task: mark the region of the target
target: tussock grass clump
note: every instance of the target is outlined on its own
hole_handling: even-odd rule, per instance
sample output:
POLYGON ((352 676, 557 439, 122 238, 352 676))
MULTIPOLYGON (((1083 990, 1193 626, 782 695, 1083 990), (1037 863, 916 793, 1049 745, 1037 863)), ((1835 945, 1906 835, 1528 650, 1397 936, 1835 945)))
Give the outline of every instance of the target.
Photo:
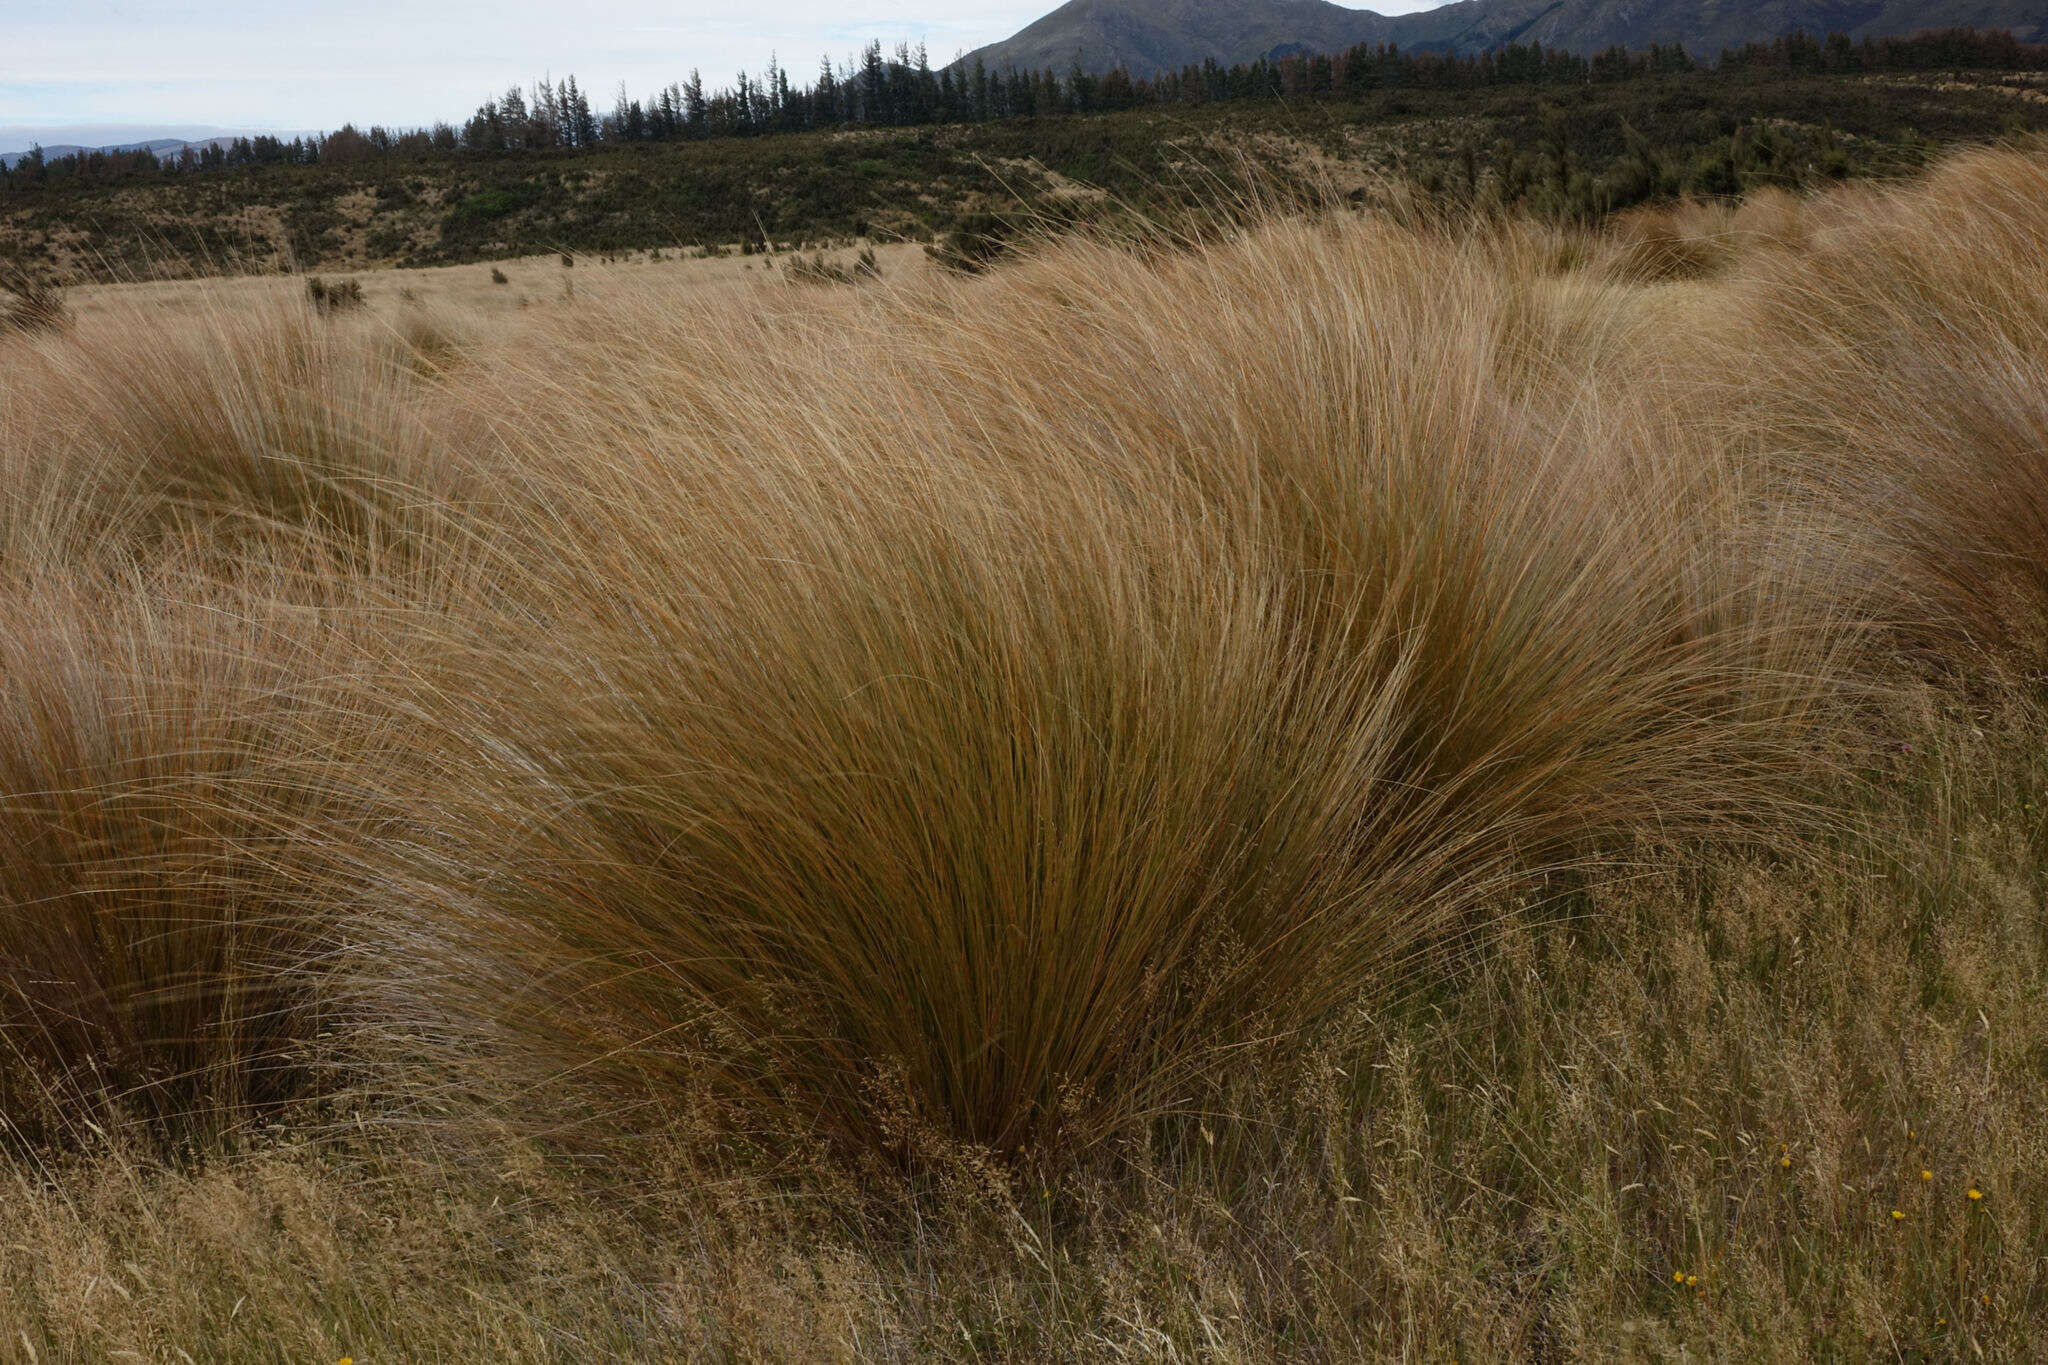
POLYGON ((0 309, 0 337, 9 333, 30 334, 60 331, 70 323, 70 317, 61 287, 19 269, 0 272, 0 291, 12 296, 0 309))
POLYGON ((1808 208, 1808 237, 1792 250, 1754 252, 1742 267, 1723 365, 1745 379, 1735 407, 1751 423, 1751 440, 1813 486, 1816 499, 1843 512, 1853 552, 1871 555, 1870 573, 1897 589, 1891 612, 1922 643, 1957 659, 1984 652, 2037 669, 2048 653, 2048 306, 2035 278, 2048 246, 2048 165, 2036 147, 1964 153, 1907 185, 1845 191, 1808 208))
MULTIPOLYGON (((466 677, 506 681, 428 717, 447 767, 421 818, 445 837, 396 854, 422 937, 453 959, 437 978, 458 1031, 486 1020, 534 1082, 565 1074, 604 1121, 700 1095, 866 1152, 902 1152, 919 1128, 1007 1153, 1081 1147, 1161 1109, 1236 1045, 1402 987, 1420 949, 1481 925, 1508 890, 1654 824, 1673 836, 1733 828, 1769 809, 1812 686, 1783 652, 1792 632, 1753 614, 1762 581, 1677 508, 1672 471, 1524 417, 1502 386, 1501 290, 1423 239, 1362 225, 1278 226, 1181 258, 1075 245, 1014 274, 835 317, 843 353, 784 347, 767 360, 752 337, 634 316, 592 326, 657 344, 584 362, 639 402, 512 417, 528 485, 499 502, 546 510, 514 533, 543 631, 508 647, 509 625, 458 646, 438 698, 466 677), (670 354, 723 357, 683 370, 670 354)), ((1802 648, 1826 647, 1820 612, 1796 617, 1802 648)))
POLYGON ((390 345, 396 363, 411 369, 421 379, 438 379, 461 365, 474 342, 458 320, 446 312, 423 306, 408 306, 391 326, 390 345))
POLYGON ((310 1052, 323 1025, 318 970, 350 886, 331 850, 366 833, 360 810, 339 794, 373 766, 384 741, 344 722, 316 612, 268 607, 261 598, 170 575, 132 578, 121 590, 13 580, 0 604, 0 985, 0 1107, 11 1138, 74 1139, 133 1120, 164 1136, 199 1139, 247 1120, 253 1108, 291 1094, 318 1060, 310 1052))
POLYGON ((2036 1251, 2048 1234, 2048 1089, 2035 1082, 2048 979, 2035 896, 2048 820, 2024 806, 2046 787, 2038 711, 2016 706, 1987 718, 1928 694, 1929 715, 1870 796, 1867 860, 1712 858, 1695 867, 1640 866, 1530 909, 1440 976, 1424 1003, 1346 1011, 1325 1030, 1240 1056, 1185 1124, 1159 1124, 1136 1175, 1067 1169, 1033 1181, 986 1171, 939 1180, 769 1171, 686 1142, 641 1149, 599 1186, 642 1214, 628 1218, 535 1144, 483 1144, 467 1123, 433 1131, 477 1156, 443 1165, 424 1155, 415 1091, 397 1123, 347 1124, 337 1137, 164 1175, 100 1162, 18 1188, 0 1208, 0 1237, 37 1251, 0 1262, 0 1314, 50 1360, 202 1342, 217 1359, 505 1355, 542 1358, 726 1355, 1058 1359, 1226 1349, 1256 1359, 1520 1359, 1536 1353, 1802 1358, 1888 1349, 2031 1360, 2048 1345, 2048 1294, 2036 1251))
POLYGON ((1752 191, 1738 202, 1683 199, 1671 204, 1640 209, 1618 217, 1595 244, 1590 264, 1595 274, 1624 283, 1652 284, 1705 279, 1724 274, 1739 262, 1775 248, 1798 250, 1808 238, 1807 199, 1781 188, 1763 187, 1752 191))
POLYGON ((429 504, 460 486, 460 462, 437 449, 423 417, 417 372, 448 361, 443 339, 411 326, 399 335, 320 325, 302 309, 257 310, 241 316, 213 306, 171 333, 141 325, 104 330, 92 342, 24 358, 24 397, 11 412, 12 437, 0 457, 9 474, 0 517, 31 543, 50 538, 78 557, 193 537, 218 541, 259 540, 278 535, 361 558, 368 573, 404 573, 409 559, 425 553, 429 504))
POLYGON ((1618 218, 1609 233, 1601 269, 1615 279, 1636 283, 1699 279, 1715 273, 1733 258, 1733 243, 1725 209, 1693 202, 1638 210, 1618 218))

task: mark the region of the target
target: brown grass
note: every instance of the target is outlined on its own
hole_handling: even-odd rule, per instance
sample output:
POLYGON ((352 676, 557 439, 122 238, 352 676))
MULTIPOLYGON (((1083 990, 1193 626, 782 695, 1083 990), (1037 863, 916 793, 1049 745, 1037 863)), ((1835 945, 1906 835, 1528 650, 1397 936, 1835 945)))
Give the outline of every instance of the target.
POLYGON ((432 507, 460 495, 461 469, 430 453, 431 440, 413 391, 417 374, 445 367, 454 344, 409 318, 393 328, 373 323, 355 329, 323 321, 301 305, 236 314, 220 308, 167 331, 138 310, 116 328, 96 329, 91 345, 25 348, 14 369, 24 382, 11 414, 12 438, 0 457, 8 484, 0 510, 0 533, 58 545, 62 554, 97 560, 185 538, 295 541, 297 554, 345 552, 367 556, 368 578, 400 575, 407 557, 421 553, 432 507))
POLYGON ((2038 155, 1982 152, 1958 156, 1903 191, 1847 191, 1813 212, 1803 246, 1749 255, 1733 281, 1725 366, 1741 387, 1733 405, 1756 427, 1756 439, 1817 485, 1815 496, 1845 510, 1859 548, 1876 556, 1871 571, 1896 587, 1895 614, 1948 642, 1933 645, 1944 652, 1988 650, 2037 670, 2048 623, 2048 387, 2048 305, 2030 277, 2048 245, 2048 169, 2038 155))
POLYGON ((594 288, 491 329, 433 307, 323 319, 305 306, 3 339, 0 661, 0 1087, 18 1191, 1 1215, 0 1319, 37 1358, 165 1357, 1364 1358, 2032 1356, 2048 1341, 2042 1035, 2043 716, 2024 673, 2048 603, 2040 480, 2043 321, 2029 274, 2048 208, 2036 153, 1970 154, 1901 187, 1676 209, 1599 242, 1512 223, 1470 238, 1343 213, 1254 221, 1212 241, 1061 239, 976 279, 884 276, 856 292, 757 287, 743 310, 594 288))
POLYGON ((0 336, 11 332, 30 334, 63 330, 71 321, 62 288, 19 269, 0 272, 0 292, 9 296, 0 312, 0 336))
POLYGON ((833 319, 852 356, 799 348, 759 361, 782 319, 744 328, 604 320, 648 349, 555 355, 512 387, 543 395, 551 415, 507 419, 510 465, 535 481, 500 500, 542 513, 506 553, 529 574, 514 623, 491 619, 431 683, 438 698, 474 679, 506 679, 427 719, 446 765, 425 826, 444 821, 460 856, 424 839, 392 868, 469 997, 444 1008, 500 1028, 507 1066, 584 1085, 605 1127, 705 1090, 865 1151, 901 1149, 907 1122, 1004 1152, 1084 1145, 1160 1109, 1250 1036, 1301 1029, 1352 998, 1401 990, 1420 948, 1478 925, 1517 882, 1598 857, 1637 830, 1722 834, 1772 810, 1831 631, 1824 603, 1789 630, 1754 613, 1756 598, 1800 591, 1706 542, 1713 478, 1521 413, 1495 372, 1526 382, 1529 358, 1504 355, 1501 288, 1468 265, 1429 281, 1417 242, 1356 224, 1268 227, 1236 243, 1146 267, 1110 247, 1069 246, 1005 281, 997 322, 963 325, 987 300, 957 287, 833 319), (582 383, 623 386, 659 415, 580 397, 582 383), (677 352, 728 359, 680 372, 660 358, 677 352))
POLYGON ((11 580, 0 614, 0 792, 0 903, 3 907, 0 1108, 16 1138, 82 1137, 133 1120, 169 1137, 203 1136, 244 1122, 253 1110, 294 1092, 323 1061, 311 1052, 326 1023, 312 988, 315 966, 338 947, 334 929, 354 890, 331 851, 370 833, 363 807, 344 800, 389 742, 358 722, 334 688, 332 628, 319 608, 293 607, 174 573, 135 570, 107 584, 11 580))

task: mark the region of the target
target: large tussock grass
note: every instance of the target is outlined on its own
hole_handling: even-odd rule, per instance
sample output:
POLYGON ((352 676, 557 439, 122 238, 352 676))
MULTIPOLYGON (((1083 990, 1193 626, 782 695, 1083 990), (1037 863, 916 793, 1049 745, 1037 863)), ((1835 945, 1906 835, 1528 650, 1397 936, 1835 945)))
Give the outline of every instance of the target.
POLYGON ((291 608, 182 574, 133 570, 111 583, 9 581, 0 614, 0 942, 0 1108, 15 1139, 74 1139, 134 1121, 167 1138, 204 1138, 240 1127, 263 1104, 294 1093, 328 1063, 314 1052, 330 1020, 316 981, 321 962, 339 949, 338 926, 353 889, 334 852, 371 832, 365 805, 348 797, 391 742, 363 722, 330 673, 339 658, 317 609, 291 608))
POLYGON ((210 303, 172 328, 138 310, 118 313, 86 344, 19 346, 9 358, 11 408, 0 419, 15 428, 0 459, 8 487, 0 496, 0 549, 29 559, 54 553, 73 563, 117 561, 138 545, 195 537, 217 548, 212 568, 246 556, 228 543, 299 542, 290 553, 343 555, 360 560, 369 579, 403 578, 426 549, 433 509, 462 493, 461 467, 436 445, 417 398, 427 350, 447 343, 413 326, 336 325, 303 308, 259 304, 239 314, 223 303, 210 303))
MULTIPOLYGON (((456 1026, 493 1019, 509 1064, 574 1077, 602 1124, 697 1096, 770 1106, 778 1125, 888 1151, 919 1126, 1005 1152, 1089 1140, 1162 1110, 1233 1047, 1408 988, 1417 951, 1482 925, 1511 887, 1612 852, 1644 829, 1671 838, 1739 831, 1781 802, 1830 632, 1825 601, 1787 619, 1758 617, 1762 569, 1713 543, 1717 477, 1528 412, 1515 393, 1549 358, 1516 353, 1510 285, 1405 235, 1355 222, 1264 227, 1231 244, 1147 264, 1112 246, 1070 246, 995 284, 896 300, 834 321, 846 352, 781 351, 774 327, 606 321, 634 346, 586 349, 516 383, 554 411, 507 422, 510 466, 526 474, 506 558, 528 575, 520 616, 456 647, 422 712, 446 765, 420 822, 447 835, 395 853, 422 940, 445 951, 456 1026), (558 403, 564 366, 649 404, 558 403)), ((1566 407, 1581 379, 1568 356, 1542 378, 1566 407)), ((1781 611, 1797 611, 1801 583, 1770 584, 1781 611)))
POLYGON ((1981 152, 1956 157, 1905 189, 1846 191, 1817 211, 1795 248, 1751 251, 1734 270, 1725 365, 1743 387, 1730 403, 1754 425, 1754 438, 1850 519, 1846 533, 1898 589, 1892 609, 1930 647, 1946 655, 1982 652, 2037 670, 2048 654, 2048 299, 2038 287, 2039 264, 2048 252, 2048 165, 2036 154, 1981 152))
MULTIPOLYGON (((312 1151, 164 1183, 165 1200, 228 1200, 218 1221, 180 1205, 146 1215, 212 1246, 259 1226, 325 1297, 263 1305, 262 1328, 324 1352, 404 1315, 414 1350, 804 1352, 831 1336, 872 1354, 1170 1349, 1241 1355, 1589 1351, 1625 1323, 1644 1351, 1715 1340, 1714 1312, 1797 1354, 1827 1320, 1869 1334, 1918 1314, 1987 1350, 2039 1341, 2028 1128, 2043 1108, 2024 1071, 2041 845, 2033 668, 2048 607, 2043 312, 2030 274, 2048 228, 2048 180, 2027 149, 1968 155, 1911 184, 1648 214, 1600 239, 1509 223, 1462 235, 1346 214, 1264 219, 1201 240, 1059 240, 983 277, 735 292, 716 309, 579 297, 494 336, 454 319, 271 314, 0 339, 0 627, 0 1099, 19 1153, 174 1133, 213 1154, 256 1132, 300 1132, 312 1151), (390 1261, 488 1286, 520 1311, 488 1330, 398 1275, 344 1270, 345 1225, 380 1201, 409 1233, 390 1261), (1891 1168, 1891 1122, 1941 1126, 1954 1155, 1897 1221, 1858 1222, 1891 1168), (1997 1182, 1998 1213, 1934 1202, 1939 1180, 1997 1182), (429 1229, 438 1203, 505 1252, 493 1260, 429 1229), (326 1153, 393 1182, 329 1197, 326 1153), (1970 1132, 1939 1077, 1985 1116, 1970 1132)), ((144 1339, 51 1311, 95 1214, 36 1202, 18 1226, 73 1258, 0 1288, 65 1350, 144 1339)), ((133 1258, 173 1277, 185 1252, 130 1236, 133 1258)), ((165 1323, 210 1320, 198 1297, 163 1294, 165 1323)))

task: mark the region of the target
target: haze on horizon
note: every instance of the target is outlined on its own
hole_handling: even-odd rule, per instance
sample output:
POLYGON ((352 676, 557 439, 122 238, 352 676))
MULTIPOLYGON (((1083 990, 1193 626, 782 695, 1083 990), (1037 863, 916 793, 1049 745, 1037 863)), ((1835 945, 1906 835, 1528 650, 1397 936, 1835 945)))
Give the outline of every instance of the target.
MULTIPOLYGON (((607 106, 620 81, 639 96, 699 69, 708 83, 726 85, 741 69, 759 73, 773 53, 800 83, 810 81, 822 56, 841 61, 870 41, 924 43, 935 64, 1013 33, 1055 6, 1026 0, 972 0, 942 8, 925 0, 874 0, 857 10, 805 0, 747 13, 692 0, 661 8, 639 0, 588 0, 572 8, 526 0, 443 0, 435 5, 363 0, 341 15, 334 6, 290 0, 15 0, 0 30, 0 151, 73 141, 94 145, 157 136, 207 136, 222 130, 328 130, 348 121, 410 127, 464 119, 482 100, 510 85, 574 74, 595 103, 607 106)), ((1385 0, 1356 7, 1394 14, 1432 8, 1446 0, 1385 0)))

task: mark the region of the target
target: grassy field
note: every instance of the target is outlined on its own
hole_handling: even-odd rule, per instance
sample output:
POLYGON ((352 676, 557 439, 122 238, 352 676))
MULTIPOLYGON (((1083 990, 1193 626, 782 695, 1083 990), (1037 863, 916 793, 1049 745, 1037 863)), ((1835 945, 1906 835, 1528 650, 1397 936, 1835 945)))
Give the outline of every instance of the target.
POLYGON ((1191 238, 1131 218, 1043 241, 978 277, 935 269, 910 245, 836 284, 754 256, 362 272, 363 305, 322 309, 297 278, 91 287, 0 332, 0 1350, 42 1360, 807 1359, 2029 1359, 2048 1351, 2048 556, 2048 153, 2022 141, 1952 156, 1909 179, 1640 210, 1593 229, 1534 218, 1268 207, 1191 238))
MULTIPOLYGON (((714 307, 713 299, 729 296, 741 308, 761 299, 787 300, 793 266, 798 277, 813 260, 852 271, 863 249, 872 250, 882 276, 892 281, 919 276, 933 266, 921 247, 900 243, 860 244, 763 255, 632 252, 608 257, 573 257, 566 268, 559 253, 462 266, 344 271, 318 276, 325 284, 354 283, 361 291, 362 317, 395 329, 416 323, 496 330, 530 307, 545 313, 588 306, 611 306, 653 290, 669 301, 695 300, 691 306, 714 307)), ((207 320, 228 312, 285 310, 308 299, 308 276, 263 274, 86 285, 62 291, 64 307, 86 336, 124 330, 138 318, 207 320)))

